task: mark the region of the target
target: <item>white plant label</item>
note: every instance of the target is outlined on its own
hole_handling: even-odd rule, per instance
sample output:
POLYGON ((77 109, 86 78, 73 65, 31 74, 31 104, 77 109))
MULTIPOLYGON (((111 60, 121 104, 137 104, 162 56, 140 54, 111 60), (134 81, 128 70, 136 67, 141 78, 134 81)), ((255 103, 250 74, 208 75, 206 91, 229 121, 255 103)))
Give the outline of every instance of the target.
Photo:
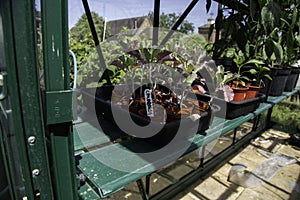
POLYGON ((151 94, 151 90, 147 89, 144 92, 145 101, 146 107, 147 116, 152 117, 154 117, 154 110, 152 98, 151 94))

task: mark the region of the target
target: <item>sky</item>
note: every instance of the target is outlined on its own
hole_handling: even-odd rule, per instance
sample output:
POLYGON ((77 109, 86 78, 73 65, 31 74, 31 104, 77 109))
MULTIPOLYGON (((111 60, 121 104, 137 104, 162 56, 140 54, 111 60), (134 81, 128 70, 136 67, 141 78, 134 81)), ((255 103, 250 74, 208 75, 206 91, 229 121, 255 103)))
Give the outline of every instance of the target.
MULTIPOLYGON (((89 5, 91 10, 97 13, 108 21, 127 18, 143 16, 147 15, 151 11, 153 11, 154 4, 154 0, 88 0, 89 5)), ((217 4, 213 2, 210 10, 207 14, 206 9, 206 0, 200 0, 191 12, 187 17, 186 20, 193 23, 196 31, 198 27, 203 25, 207 23, 207 19, 211 17, 211 14, 215 19, 217 12, 217 4)), ((175 12, 176 14, 183 13, 187 6, 190 4, 191 0, 160 0, 160 12, 169 13, 175 12)), ((84 12, 81 0, 69 0, 69 28, 73 27, 84 12)))

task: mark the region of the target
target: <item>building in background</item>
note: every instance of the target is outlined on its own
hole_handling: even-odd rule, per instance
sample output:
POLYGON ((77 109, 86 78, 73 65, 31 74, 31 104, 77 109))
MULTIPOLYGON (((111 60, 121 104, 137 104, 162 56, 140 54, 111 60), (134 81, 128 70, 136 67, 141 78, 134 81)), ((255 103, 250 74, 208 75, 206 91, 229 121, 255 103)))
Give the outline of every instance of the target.
POLYGON ((204 36, 205 40, 209 43, 213 43, 215 42, 216 32, 215 28, 213 28, 212 32, 210 37, 209 38, 209 34, 212 24, 213 26, 215 22, 213 18, 211 17, 208 19, 208 23, 202 26, 198 27, 198 33, 204 36))
POLYGON ((145 28, 152 27, 152 23, 149 17, 147 16, 142 16, 144 17, 139 17, 122 19, 110 21, 107 22, 107 26, 110 27, 111 35, 115 35, 121 32, 122 29, 125 28, 132 30, 142 30, 145 28))

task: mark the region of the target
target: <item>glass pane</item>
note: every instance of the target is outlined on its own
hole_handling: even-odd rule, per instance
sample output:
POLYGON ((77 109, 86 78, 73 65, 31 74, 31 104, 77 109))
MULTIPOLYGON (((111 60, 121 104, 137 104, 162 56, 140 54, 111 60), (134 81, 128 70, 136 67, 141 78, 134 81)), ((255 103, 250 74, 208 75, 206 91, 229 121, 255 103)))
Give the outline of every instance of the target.
POLYGON ((2 19, 0 14, 0 68, 1 72, 3 70, 5 65, 4 62, 5 64, 4 59, 4 51, 3 46, 4 48, 3 38, 3 34, 2 19))
MULTIPOLYGON (((6 159, 9 165, 8 170, 11 175, 8 175, 12 178, 13 186, 14 193, 18 196, 15 198, 20 199, 25 196, 25 188, 24 183, 22 179, 22 174, 20 166, 20 162, 18 154, 14 128, 13 125, 12 112, 10 96, 9 96, 4 100, 0 102, 0 117, 1 135, 3 143, 2 142, 3 147, 2 147, 5 152, 4 160, 6 159)), ((0 72, 7 71, 7 67, 5 59, 4 37, 4 31, 3 22, 0 14, 0 72)), ((2 91, 2 87, 0 87, 0 92, 2 91)), ((0 175, 0 179, 4 176, 0 175)), ((3 172, 5 173, 5 171, 0 171, 3 172)))

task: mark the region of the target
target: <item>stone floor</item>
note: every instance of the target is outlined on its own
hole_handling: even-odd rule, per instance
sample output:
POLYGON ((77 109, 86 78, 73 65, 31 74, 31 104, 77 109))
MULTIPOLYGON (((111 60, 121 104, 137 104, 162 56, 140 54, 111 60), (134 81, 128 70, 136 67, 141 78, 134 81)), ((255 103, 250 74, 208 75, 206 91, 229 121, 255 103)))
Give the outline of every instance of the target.
POLYGON ((212 174, 192 185, 184 191, 176 196, 174 199, 187 200, 225 199, 236 200, 252 199, 259 200, 300 200, 300 149, 296 147, 289 145, 288 141, 289 137, 289 134, 271 129, 264 133, 224 165, 212 174), (247 170, 245 173, 250 172, 261 165, 267 158, 261 154, 261 150, 272 153, 276 153, 286 155, 295 158, 295 163, 284 166, 268 180, 262 180, 262 184, 253 188, 246 188, 230 182, 227 180, 232 166, 237 163, 243 164, 247 166, 247 170))
MULTIPOLYGON (((216 169, 199 180, 171 199, 178 200, 211 200, 215 199, 220 200, 242 200, 246 199, 265 200, 300 200, 300 149, 289 144, 289 134, 274 129, 270 129, 254 140, 240 152, 230 159, 227 160, 225 164, 216 169), (236 184, 228 181, 228 177, 232 166, 238 163, 247 166, 246 170, 238 175, 252 174, 251 172, 262 165, 268 158, 264 154, 269 151, 269 154, 276 153, 294 158, 294 163, 283 166, 276 166, 281 168, 277 173, 273 173, 271 177, 266 180, 260 177, 260 184, 252 188, 240 186, 240 184, 236 184)), ((182 158, 168 167, 151 176, 151 183, 150 194, 154 194, 169 184, 174 182, 184 174, 196 168, 199 164, 199 150, 182 158)), ((106 199, 113 200, 137 200, 141 199, 136 183, 132 183, 125 188, 106 199)), ((217 153, 231 144, 232 133, 229 133, 218 140, 213 149, 206 157, 207 159, 217 153)), ((238 131, 237 137, 242 137, 246 132, 248 124, 244 124, 244 127, 238 131)))

